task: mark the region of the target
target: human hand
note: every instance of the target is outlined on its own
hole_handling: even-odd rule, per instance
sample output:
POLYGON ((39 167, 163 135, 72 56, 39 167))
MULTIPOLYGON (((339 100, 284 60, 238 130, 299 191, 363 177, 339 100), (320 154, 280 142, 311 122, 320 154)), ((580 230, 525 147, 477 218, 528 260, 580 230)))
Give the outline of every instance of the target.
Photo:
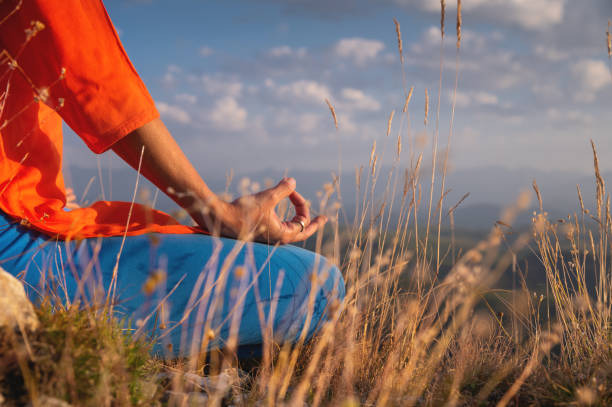
POLYGON ((304 240, 316 232, 328 220, 322 215, 311 220, 306 200, 295 189, 296 181, 291 178, 285 178, 276 186, 258 193, 239 198, 232 202, 227 202, 219 198, 206 184, 184 154, 159 117, 140 127, 113 144, 113 151, 163 191, 180 206, 185 209, 198 225, 212 234, 271 243, 289 243, 304 240), (289 198, 295 208, 296 216, 290 221, 281 220, 275 212, 275 208, 284 198, 289 198))
POLYGON ((214 218, 218 221, 220 226, 219 230, 221 235, 246 240, 252 240, 272 244, 276 243, 285 244, 304 240, 312 235, 327 222, 326 216, 320 216, 310 219, 310 212, 306 201, 302 195, 295 191, 296 181, 292 178, 284 178, 276 186, 254 194, 241 197, 229 203, 225 203, 215 210, 214 218), (295 216, 289 221, 280 219, 275 210, 276 206, 285 198, 289 198, 295 209, 295 216))

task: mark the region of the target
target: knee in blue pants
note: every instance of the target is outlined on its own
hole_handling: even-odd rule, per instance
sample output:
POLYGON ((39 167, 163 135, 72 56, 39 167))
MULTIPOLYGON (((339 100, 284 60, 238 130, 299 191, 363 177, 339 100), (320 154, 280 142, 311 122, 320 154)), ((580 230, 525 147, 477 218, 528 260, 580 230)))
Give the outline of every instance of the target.
POLYGON ((155 352, 185 356, 201 350, 231 346, 256 348, 266 338, 281 342, 310 338, 331 315, 330 306, 343 300, 345 292, 342 276, 339 270, 324 258, 312 252, 292 246, 277 247, 203 235, 161 235, 86 239, 79 242, 54 241, 41 234, 21 227, 4 214, 0 215, 0 256, 0 266, 21 277, 32 300, 36 301, 53 289, 64 301, 102 302, 111 291, 114 302, 114 313, 128 321, 137 335, 151 335, 158 338, 155 352))

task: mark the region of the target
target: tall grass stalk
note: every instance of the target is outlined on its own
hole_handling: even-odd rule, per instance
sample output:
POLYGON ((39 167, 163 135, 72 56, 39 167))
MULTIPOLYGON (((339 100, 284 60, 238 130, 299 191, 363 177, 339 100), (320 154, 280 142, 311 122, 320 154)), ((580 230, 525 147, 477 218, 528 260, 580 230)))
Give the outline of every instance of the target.
MULTIPOLYGON (((231 307, 221 323, 229 322, 231 335, 223 350, 210 349, 218 334, 217 317, 224 307, 222 292, 230 277, 246 271, 235 263, 238 252, 249 245, 239 240, 220 266, 217 247, 194 286, 182 319, 172 326, 164 315, 167 299, 182 281, 165 292, 150 314, 138 321, 130 337, 121 328, 126 325, 110 312, 118 297, 113 285, 121 268, 118 256, 111 289, 79 283, 77 297, 66 303, 66 284, 60 280, 38 309, 42 329, 24 338, 11 333, 0 335, 3 363, 0 367, 0 392, 16 404, 30 401, 41 406, 45 397, 55 397, 77 405, 225 405, 363 405, 372 406, 580 404, 612 404, 611 347, 612 286, 608 254, 612 229, 610 201, 593 142, 596 195, 594 216, 586 206, 578 187, 579 212, 557 221, 548 218, 542 193, 534 181, 537 204, 529 231, 514 233, 511 226, 516 218, 531 206, 528 193, 521 194, 502 214, 490 233, 473 247, 456 249, 454 235, 454 213, 467 194, 449 209, 445 209, 446 185, 460 67, 461 7, 458 2, 455 77, 448 138, 440 181, 436 180, 443 68, 445 4, 442 0, 439 84, 429 179, 421 172, 425 151, 418 150, 412 133, 409 104, 414 88, 406 85, 400 24, 394 19, 403 78, 402 109, 389 173, 381 174, 389 137, 393 130, 394 109, 389 117, 383 147, 373 144, 368 166, 355 169, 357 209, 351 225, 341 219, 340 170, 322 190, 319 212, 329 215, 333 236, 316 235, 313 249, 338 263, 347 284, 344 303, 332 302, 328 309, 328 319, 310 342, 304 328, 293 343, 276 341, 272 322, 277 311, 275 302, 267 313, 258 305, 259 322, 263 335, 262 357, 247 375, 237 369, 246 367, 236 356, 240 318, 247 289, 261 295, 255 280, 241 279, 231 299, 231 307), (172 332, 181 329, 181 347, 187 357, 149 356, 146 328, 152 320, 162 333, 154 339, 163 343, 172 332), (537 255, 546 276, 546 294, 533 292, 517 259, 528 250, 537 255), (448 217, 451 226, 450 265, 443 271, 442 230, 448 217), (511 270, 520 283, 511 290, 494 289, 499 279, 511 270), (426 225, 419 224, 424 183, 428 186, 426 225), (185 327, 187 322, 194 323, 192 336, 185 327)), ((143 283, 143 291, 162 289, 163 273, 180 273, 180 270, 162 270, 143 283)), ((306 303, 306 328, 313 316, 314 294, 321 281, 315 276, 306 303)), ((336 127, 342 126, 330 101, 326 101, 336 127)), ((425 130, 429 112, 429 91, 425 89, 425 130)), ((73 271, 74 259, 64 259, 62 270, 73 271)), ((282 278, 269 287, 279 294, 282 278)), ((265 264, 254 271, 261 276, 269 265, 265 264)))

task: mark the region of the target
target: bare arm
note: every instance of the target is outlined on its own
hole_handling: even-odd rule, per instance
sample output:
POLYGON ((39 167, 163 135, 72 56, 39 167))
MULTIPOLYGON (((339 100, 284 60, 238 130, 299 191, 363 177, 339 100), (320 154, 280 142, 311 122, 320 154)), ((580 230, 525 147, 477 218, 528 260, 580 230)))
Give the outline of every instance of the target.
POLYGON ((240 198, 230 203, 224 201, 212 192, 187 158, 161 120, 155 119, 131 133, 113 145, 112 150, 134 168, 138 168, 141 152, 143 152, 142 163, 140 167, 141 173, 187 211, 198 225, 214 234, 275 243, 288 243, 303 240, 309 237, 327 221, 322 215, 311 220, 306 200, 295 190, 295 179, 284 179, 276 186, 256 194, 240 198), (273 209, 283 198, 289 198, 296 209, 296 216, 289 222, 280 220, 273 209), (305 226, 303 231, 298 222, 302 222, 305 226))

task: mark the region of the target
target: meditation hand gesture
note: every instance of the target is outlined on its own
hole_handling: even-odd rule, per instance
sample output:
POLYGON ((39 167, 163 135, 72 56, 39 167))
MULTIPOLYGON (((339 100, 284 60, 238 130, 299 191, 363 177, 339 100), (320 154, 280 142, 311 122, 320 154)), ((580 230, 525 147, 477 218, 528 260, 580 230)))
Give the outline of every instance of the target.
POLYGON ((241 197, 231 202, 224 201, 211 191, 185 156, 161 120, 156 119, 134 131, 113 145, 113 150, 128 163, 137 169, 187 211, 199 226, 215 235, 251 240, 273 244, 278 243, 282 244, 295 242, 307 239, 328 221, 324 216, 318 216, 311 220, 307 201, 295 190, 296 182, 293 178, 284 178, 276 186, 252 195, 241 197), (289 198, 295 209, 296 214, 291 221, 280 220, 274 209, 284 198, 289 198))
POLYGON ((276 186, 255 194, 241 197, 230 203, 221 203, 214 212, 213 217, 221 224, 220 233, 225 236, 268 243, 276 243, 285 244, 305 240, 316 232, 328 219, 324 216, 318 216, 311 221, 309 207, 304 197, 295 190, 296 182, 294 178, 284 178, 276 186), (295 216, 289 221, 281 220, 274 209, 285 198, 289 198, 295 209, 295 216))

